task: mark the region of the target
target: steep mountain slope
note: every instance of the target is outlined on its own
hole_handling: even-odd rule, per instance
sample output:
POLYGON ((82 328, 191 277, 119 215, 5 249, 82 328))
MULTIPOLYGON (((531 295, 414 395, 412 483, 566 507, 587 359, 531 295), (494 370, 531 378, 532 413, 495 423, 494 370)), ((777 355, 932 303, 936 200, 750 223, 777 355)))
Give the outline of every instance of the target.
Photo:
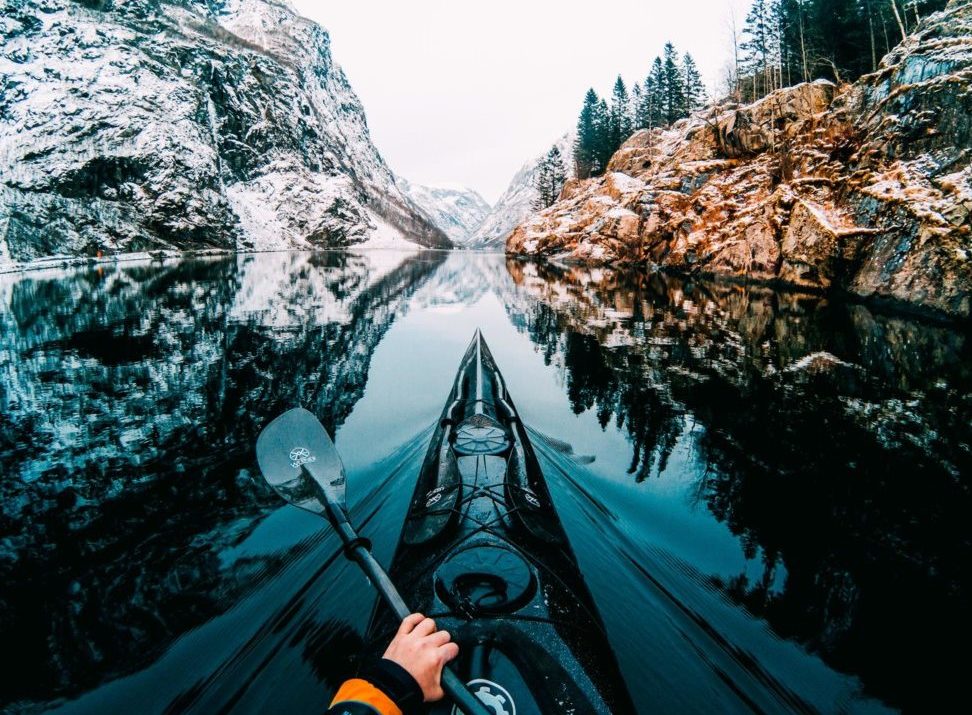
POLYGON ((842 88, 823 81, 781 89, 749 106, 713 106, 667 129, 637 132, 614 155, 603 178, 568 182, 557 204, 525 221, 508 239, 508 252, 560 256, 580 261, 654 264, 683 271, 783 282, 813 290, 838 289, 862 296, 915 304, 959 317, 972 317, 972 119, 972 0, 952 0, 944 11, 928 16, 913 35, 885 57, 878 71, 842 88))
POLYGON ((67 0, 0 0, 0 74, 5 88, 0 103, 0 262, 21 261, 53 254, 91 254, 160 248, 274 249, 340 246, 364 241, 374 233, 397 233, 425 246, 449 246, 449 239, 403 194, 370 139, 363 108, 330 53, 328 32, 276 0, 136 0, 80 3, 67 0))
MULTIPOLYGON (((531 214, 537 194, 534 184, 539 163, 546 156, 546 151, 525 164, 517 171, 507 189, 494 206, 469 241, 470 246, 482 248, 493 248, 502 247, 513 229, 531 214)), ((564 159, 565 170, 568 176, 573 175, 573 133, 568 133, 561 137, 556 143, 564 159)))
POLYGON ((429 216, 440 229, 456 244, 462 244, 468 241, 490 211, 490 206, 476 191, 466 188, 457 188, 424 186, 411 183, 399 177, 398 182, 407 196, 429 216))

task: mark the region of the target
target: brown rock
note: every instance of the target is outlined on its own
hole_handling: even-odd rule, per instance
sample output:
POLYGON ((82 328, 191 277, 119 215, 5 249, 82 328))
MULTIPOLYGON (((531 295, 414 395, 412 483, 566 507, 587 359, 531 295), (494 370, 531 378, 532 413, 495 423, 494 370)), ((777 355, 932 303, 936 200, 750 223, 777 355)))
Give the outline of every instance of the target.
POLYGON ((782 243, 782 253, 783 261, 779 276, 781 280, 797 285, 815 288, 826 288, 831 285, 840 259, 840 241, 838 231, 832 224, 825 208, 800 199, 792 210, 782 243))
POLYGON ((810 120, 826 110, 833 99, 836 86, 825 79, 778 90, 750 105, 726 112, 716 119, 717 142, 722 153, 728 157, 742 157, 754 155, 767 150, 780 140, 779 133, 796 123, 810 120))
POLYGON ((569 178, 565 183, 558 200, 561 201, 567 201, 577 197, 583 190, 585 185, 585 180, 574 178, 569 178))
POLYGON ((634 177, 651 170, 652 166, 654 149, 662 132, 659 128, 652 130, 640 130, 634 133, 618 150, 612 157, 607 168, 607 172, 620 172, 634 177))
POLYGON ((569 182, 554 206, 527 219, 509 238, 508 252, 559 256, 584 262, 641 262, 691 272, 704 272, 763 280, 777 280, 815 289, 841 288, 862 295, 906 301, 967 318, 972 314, 972 2, 965 0, 925 19, 916 33, 886 57, 879 71, 839 90, 824 80, 782 89, 748 106, 713 106, 665 130, 638 131, 613 155, 605 177, 569 182))

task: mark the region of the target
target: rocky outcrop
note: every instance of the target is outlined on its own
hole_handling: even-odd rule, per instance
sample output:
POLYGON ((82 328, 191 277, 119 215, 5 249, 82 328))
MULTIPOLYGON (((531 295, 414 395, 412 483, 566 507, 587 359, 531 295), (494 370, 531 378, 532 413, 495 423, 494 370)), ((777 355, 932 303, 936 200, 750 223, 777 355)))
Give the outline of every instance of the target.
POLYGON ((425 186, 409 182, 399 177, 398 182, 405 192, 434 222, 455 244, 463 244, 468 242, 490 211, 490 206, 476 191, 462 187, 425 186))
POLYGON ((370 139, 363 108, 331 55, 329 35, 320 26, 297 15, 288 4, 271 0, 120 0, 108 3, 61 0, 0 0, 0 262, 23 261, 54 254, 88 255, 152 249, 192 248, 263 249, 327 247, 360 243, 375 234, 395 234, 427 246, 448 246, 451 242, 401 190, 370 139))
POLYGON ((843 88, 822 80, 780 90, 749 106, 715 105, 665 130, 638 131, 614 156, 604 177, 568 184, 555 206, 524 221, 507 240, 508 252, 604 263, 643 263, 682 271, 788 283, 815 290, 843 289, 859 296, 913 304, 967 319, 972 312, 972 2, 961 0, 925 20, 914 35, 884 58, 879 71, 843 88))
MULTIPOLYGON (((524 164, 515 174, 506 190, 489 212, 468 242, 471 247, 496 249, 504 245, 514 228, 530 215, 538 195, 535 186, 538 168, 547 151, 524 164)), ((564 160, 565 171, 568 175, 572 174, 574 133, 566 133, 556 143, 564 160)))

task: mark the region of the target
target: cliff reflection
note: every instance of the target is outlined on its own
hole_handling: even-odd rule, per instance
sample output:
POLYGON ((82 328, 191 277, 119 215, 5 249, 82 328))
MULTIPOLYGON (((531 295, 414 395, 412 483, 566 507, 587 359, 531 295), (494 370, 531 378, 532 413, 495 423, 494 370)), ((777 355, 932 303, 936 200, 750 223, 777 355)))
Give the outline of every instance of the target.
MULTIPOLYGON (((0 676, 0 708, 38 709, 56 698, 83 694, 84 710, 97 712, 109 690, 117 703, 165 691, 156 708, 220 709, 246 690, 254 709, 288 677, 288 708, 319 712, 328 693, 353 667, 360 636, 345 619, 354 588, 301 595, 308 578, 332 582, 313 547, 295 554, 294 515, 282 510, 255 475, 252 448, 258 429, 272 416, 299 403, 318 414, 332 432, 339 426, 361 465, 378 458, 372 437, 402 427, 401 405, 417 403, 405 434, 438 416, 445 390, 416 377, 455 369, 449 350, 462 350, 478 325, 507 353, 502 366, 519 406, 547 425, 587 431, 592 421, 566 416, 561 386, 574 413, 593 413, 622 460, 599 459, 591 466, 612 483, 602 506, 626 517, 625 531, 691 574, 682 589, 711 587, 765 619, 778 634, 806 643, 832 665, 859 676, 873 695, 915 709, 954 692, 961 681, 941 642, 968 631, 971 558, 967 475, 972 473, 972 374, 969 333, 807 295, 718 283, 508 261, 499 255, 363 253, 281 254, 0 278, 0 635, 17 653, 0 676), (213 645, 223 637, 216 616, 238 617, 243 603, 260 646, 213 645), (670 522, 650 525, 638 509, 648 504, 670 522), (314 573, 284 569, 306 557, 314 573), (186 681, 168 682, 169 666, 180 668, 186 681), (179 649, 188 641, 203 645, 188 658, 179 649)), ((747 687, 703 665, 728 642, 739 661, 752 654, 732 639, 735 626, 714 616, 712 641, 694 655, 710 678, 684 700, 702 712, 712 708, 706 694, 725 687, 747 699, 747 687)), ((615 571, 628 586, 597 607, 623 621, 645 606, 638 575, 615 571)), ((565 515, 584 536, 593 562, 613 546, 568 498, 565 515)), ((396 489, 380 490, 382 508, 408 504, 415 474, 403 468, 396 489)), ((804 699, 815 682, 781 665, 773 676, 804 699)), ((660 681, 682 692, 685 675, 666 662, 651 664, 660 681)), ((615 642, 620 662, 645 661, 644 640, 615 642)), ((400 523, 374 519, 376 542, 396 543, 400 523)), ((426 445, 397 445, 395 436, 382 444, 422 457, 426 445)), ((654 680, 641 680, 632 691, 660 690, 654 680)), ((755 643, 778 642, 760 628, 755 643)), ((689 624, 674 620, 669 637, 689 624)))
POLYGON ((507 303, 511 318, 560 370, 574 411, 595 410, 602 427, 612 422, 625 429, 632 447, 631 472, 635 479, 666 478, 667 459, 683 434, 695 441, 692 497, 738 536, 748 558, 763 559, 761 576, 713 577, 716 586, 754 613, 765 617, 779 634, 808 644, 834 666, 860 675, 867 689, 894 703, 913 707, 928 703, 959 681, 958 666, 940 646, 945 633, 968 633, 972 554, 967 476, 972 473, 972 353, 966 330, 875 313, 863 305, 838 305, 817 296, 723 283, 695 282, 660 274, 638 275, 510 260, 507 269, 522 293, 507 303))
POLYGON ((0 675, 0 704, 74 693, 152 660, 172 639, 228 607, 240 594, 279 568, 279 556, 224 559, 221 553, 247 536, 278 501, 252 476, 252 447, 258 430, 272 415, 300 403, 317 413, 332 432, 346 417, 363 392, 370 356, 386 330, 407 309, 408 299, 436 271, 443 254, 401 256, 327 253, 269 255, 68 273, 51 277, 0 277, 0 474, 0 638, 18 651, 0 675))

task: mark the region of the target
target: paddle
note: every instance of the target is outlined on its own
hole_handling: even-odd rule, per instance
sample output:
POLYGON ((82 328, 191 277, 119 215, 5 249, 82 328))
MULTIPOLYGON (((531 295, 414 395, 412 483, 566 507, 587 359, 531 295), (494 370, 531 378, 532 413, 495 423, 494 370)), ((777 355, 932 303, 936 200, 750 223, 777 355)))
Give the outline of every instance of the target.
MULTIPOLYGON (((326 517, 344 543, 346 556, 358 564, 400 621, 412 613, 387 574, 370 552, 370 544, 358 535, 349 520, 345 505, 345 472, 341 458, 323 426, 311 412, 301 408, 295 408, 277 417, 259 435, 256 447, 259 466, 267 483, 284 499, 295 506, 326 517)), ((490 715, 483 705, 451 669, 445 668, 442 673, 441 684, 444 691, 465 715, 490 715)))

